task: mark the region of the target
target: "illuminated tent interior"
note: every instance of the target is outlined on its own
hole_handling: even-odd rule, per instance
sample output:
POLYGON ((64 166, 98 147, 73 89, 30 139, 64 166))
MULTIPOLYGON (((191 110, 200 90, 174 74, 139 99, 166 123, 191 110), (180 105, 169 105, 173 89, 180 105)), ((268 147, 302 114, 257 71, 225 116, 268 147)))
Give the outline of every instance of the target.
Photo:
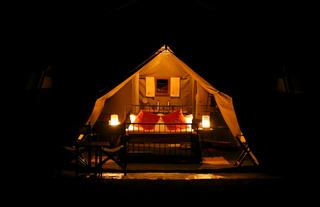
MULTIPOLYGON (((179 59, 169 47, 165 45, 138 67, 132 75, 110 91, 109 91, 96 100, 93 110, 87 121, 87 124, 98 130, 105 130, 97 125, 113 125, 122 124, 130 121, 129 117, 135 117, 148 106, 156 110, 163 106, 168 107, 181 106, 181 111, 185 118, 191 116, 192 127, 194 130, 211 133, 210 139, 221 141, 240 146, 237 138, 245 143, 246 142, 239 126, 231 97, 215 88, 203 78, 195 72, 187 65, 183 61, 179 59)), ((256 164, 258 163, 251 151, 250 154, 256 164)))

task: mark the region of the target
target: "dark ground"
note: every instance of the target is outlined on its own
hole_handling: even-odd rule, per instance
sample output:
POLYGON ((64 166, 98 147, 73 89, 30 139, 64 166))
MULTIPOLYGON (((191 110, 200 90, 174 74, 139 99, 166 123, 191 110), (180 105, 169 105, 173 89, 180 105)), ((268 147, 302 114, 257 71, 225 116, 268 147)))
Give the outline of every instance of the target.
POLYGON ((32 180, 25 182, 21 182, 16 186, 12 186, 8 191, 22 199, 24 203, 43 204, 49 202, 54 205, 58 205, 62 203, 76 205, 106 205, 106 203, 129 205, 137 204, 142 205, 167 205, 172 202, 178 202, 184 205, 195 202, 203 205, 211 202, 215 204, 228 204, 254 206, 264 204, 271 205, 275 203, 282 205, 296 203, 308 205, 314 203, 316 199, 316 192, 310 188, 317 187, 303 177, 289 178, 269 178, 265 179, 261 178, 236 179, 194 180, 165 180, 161 179, 155 180, 142 179, 118 180, 63 179, 54 179, 50 180, 46 179, 41 182, 32 180))
POLYGON ((266 5, 261 3, 245 4, 209 3, 209 1, 195 1, 197 6, 192 3, 181 4, 162 1, 152 4, 142 0, 131 6, 121 6, 116 3, 60 5, 16 5, 8 18, 12 18, 12 49, 17 53, 11 66, 22 71, 18 84, 23 90, 19 97, 15 94, 13 107, 17 114, 14 119, 8 146, 9 162, 6 166, 6 173, 13 177, 9 190, 14 194, 30 192, 30 186, 35 186, 35 195, 27 199, 38 200, 40 191, 51 201, 72 195, 75 201, 87 200, 86 192, 97 198, 102 197, 107 202, 114 196, 130 197, 117 202, 126 202, 133 197, 146 199, 151 197, 157 199, 177 197, 191 198, 200 202, 204 199, 232 201, 237 200, 238 194, 244 195, 240 200, 256 204, 249 195, 253 194, 268 203, 277 198, 288 200, 299 199, 301 194, 309 191, 317 177, 314 167, 317 162, 314 141, 317 137, 310 119, 316 105, 311 99, 312 76, 310 72, 312 55, 307 45, 313 45, 313 30, 312 21, 314 14, 311 6, 280 2, 266 5), (172 182, 168 181, 141 181, 98 183, 94 181, 72 180, 50 180, 52 167, 60 164, 60 147, 73 141, 78 129, 90 113, 96 97, 100 95, 99 91, 110 89, 127 77, 131 70, 160 48, 165 43, 169 45, 176 55, 216 87, 233 97, 240 125, 261 164, 259 171, 282 176, 281 180, 213 181, 172 182), (54 85, 52 89, 42 91, 27 83, 30 79, 30 74, 38 74, 49 64, 53 66, 54 85), (299 80, 298 86, 294 84, 291 92, 282 94, 277 91, 275 85, 277 78, 283 75, 285 67, 287 75, 299 80))

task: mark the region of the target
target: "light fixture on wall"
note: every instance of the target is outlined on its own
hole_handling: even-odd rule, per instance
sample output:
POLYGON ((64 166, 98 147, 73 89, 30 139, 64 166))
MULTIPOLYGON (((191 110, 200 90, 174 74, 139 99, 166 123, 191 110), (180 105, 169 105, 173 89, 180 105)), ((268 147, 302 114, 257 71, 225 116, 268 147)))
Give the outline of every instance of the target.
POLYGON ((120 124, 119 119, 117 114, 111 114, 111 117, 109 121, 109 125, 114 126, 115 126, 120 124))
POLYGON ((210 128, 210 115, 202 115, 202 128, 206 128, 206 129, 210 128))

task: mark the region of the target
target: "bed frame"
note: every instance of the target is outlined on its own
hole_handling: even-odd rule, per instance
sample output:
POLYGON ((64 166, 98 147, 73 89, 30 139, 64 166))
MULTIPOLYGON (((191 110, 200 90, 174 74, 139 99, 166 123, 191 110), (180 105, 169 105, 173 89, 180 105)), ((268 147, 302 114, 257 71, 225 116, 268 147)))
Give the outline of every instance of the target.
POLYGON ((144 105, 127 105, 126 110, 127 112, 132 113, 137 113, 141 110, 148 111, 146 112, 161 113, 165 114, 168 113, 173 112, 179 109, 181 109, 183 113, 192 113, 192 106, 188 105, 153 105, 148 104, 144 105))
MULTIPOLYGON (((166 123, 130 123, 129 120, 126 124, 126 130, 125 137, 127 150, 126 155, 127 162, 154 162, 177 163, 197 163, 201 162, 201 153, 198 132, 196 124, 188 123, 176 123, 172 124, 166 123), (140 125, 155 125, 154 129, 144 130, 140 125), (175 125, 175 130, 166 130, 168 125, 175 125), (130 126, 132 130, 128 130, 130 126)), ((140 109, 150 112, 164 114, 172 112, 178 109, 183 109, 187 107, 179 106, 139 106, 140 109)))

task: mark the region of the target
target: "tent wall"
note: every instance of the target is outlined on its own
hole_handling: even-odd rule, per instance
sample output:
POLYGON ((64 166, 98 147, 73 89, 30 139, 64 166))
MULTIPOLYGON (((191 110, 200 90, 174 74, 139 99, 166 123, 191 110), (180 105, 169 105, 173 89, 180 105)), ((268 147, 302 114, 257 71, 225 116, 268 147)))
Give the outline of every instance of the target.
POLYGON ((191 76, 186 72, 181 67, 176 65, 174 61, 171 57, 173 54, 167 51, 164 51, 158 55, 153 59, 141 68, 140 73, 140 78, 143 78, 147 76, 170 77, 180 77, 191 76))
POLYGON ((198 82, 197 84, 196 102, 196 112, 195 116, 197 119, 201 119, 202 115, 204 115, 208 113, 208 112, 205 107, 206 106, 210 105, 209 98, 209 94, 198 82))
POLYGON ((166 51, 165 50, 145 65, 139 72, 140 76, 139 77, 139 103, 143 105, 143 104, 156 105, 159 101, 159 104, 164 105, 169 103, 171 105, 179 105, 190 106, 190 111, 187 112, 192 114, 192 77, 181 68, 174 65, 174 63, 170 57, 173 53, 166 51), (180 77, 180 97, 160 96, 150 97, 146 97, 146 77, 154 77, 155 79, 160 78, 164 78, 169 80, 169 86, 170 84, 170 77, 180 77))
MULTIPOLYGON (((190 106, 190 111, 187 112, 192 113, 191 107, 192 105, 192 87, 191 83, 192 79, 189 77, 186 78, 180 80, 180 97, 160 96, 150 97, 146 97, 146 83, 145 78, 140 78, 139 83, 139 101, 141 105, 146 104, 152 105, 156 105, 158 101, 160 105, 164 105, 169 103, 171 105, 179 105, 190 106)), ((178 77, 180 76, 175 76, 178 77)))
POLYGON ((231 97, 221 92, 215 88, 209 83, 199 75, 195 72, 187 65, 182 61, 174 55, 172 54, 170 57, 171 61, 175 66, 180 68, 184 70, 187 74, 191 75, 196 82, 204 89, 210 94, 212 94, 227 125, 232 133, 234 137, 242 135, 237 119, 233 105, 233 102, 231 97))
POLYGON ((125 85, 113 96, 105 101, 105 106, 104 104, 103 110, 98 120, 102 120, 107 121, 110 119, 110 115, 113 114, 118 114, 119 118, 119 121, 122 122, 125 120, 126 116, 126 109, 127 105, 131 104, 133 99, 132 95, 133 93, 134 78, 125 85))
POLYGON ((236 115, 234 110, 232 98, 229 96, 225 94, 220 92, 220 93, 214 95, 215 100, 227 125, 232 133, 234 137, 242 135, 242 133, 239 126, 236 115))

